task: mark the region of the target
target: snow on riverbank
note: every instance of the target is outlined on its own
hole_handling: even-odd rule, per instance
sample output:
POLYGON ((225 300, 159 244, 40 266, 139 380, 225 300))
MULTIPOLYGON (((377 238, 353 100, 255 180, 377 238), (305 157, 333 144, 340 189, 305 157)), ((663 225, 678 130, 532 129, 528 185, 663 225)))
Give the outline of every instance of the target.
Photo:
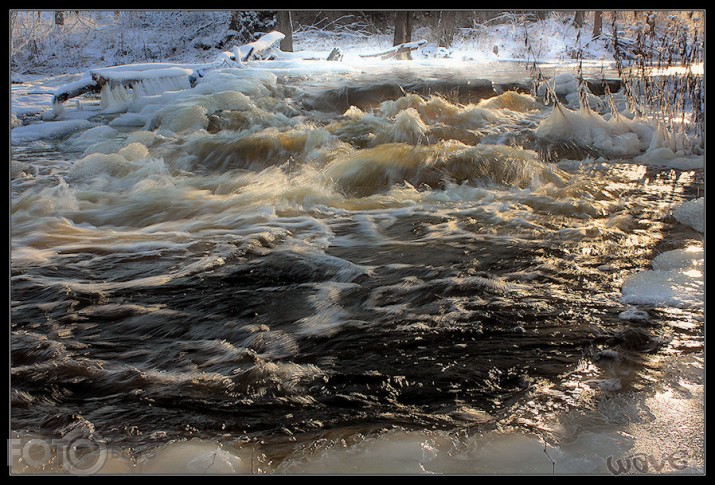
MULTIPOLYGON (((640 272, 630 276, 623 282, 621 303, 636 304, 658 306, 687 307, 703 308, 705 300, 704 275, 704 248, 701 244, 669 251, 660 254, 652 261, 652 269, 640 272)), ((701 197, 684 203, 674 209, 673 214, 678 221, 704 234, 705 216, 704 210, 705 198, 701 197)))
MULTIPOLYGON (((88 68, 151 62, 196 63, 210 62, 228 46, 219 47, 231 33, 228 29, 230 11, 182 12, 125 12, 118 20, 110 10, 85 13, 81 22, 69 21, 62 30, 52 25, 51 12, 44 12, 42 26, 47 32, 34 32, 37 52, 27 52, 26 39, 18 38, 14 42, 12 74, 15 81, 33 80, 38 74, 43 76, 82 72, 88 68)), ((431 46, 413 55, 415 59, 446 57, 457 61, 488 62, 530 58, 530 50, 543 62, 561 62, 570 60, 574 48, 581 47, 584 60, 611 61, 606 40, 582 40, 568 15, 560 14, 524 26, 517 16, 506 16, 502 19, 457 30, 451 48, 438 47, 431 29, 425 26, 416 26, 412 40, 427 39, 431 46), (530 46, 525 45, 524 38, 528 35, 530 46)), ((383 33, 354 30, 344 27, 332 30, 297 25, 293 38, 294 51, 319 53, 324 60, 334 47, 340 47, 348 62, 363 55, 382 51, 392 47, 393 33, 389 30, 383 33)), ((604 33, 611 28, 604 23, 604 33)), ((590 27, 588 19, 583 31, 590 27)))

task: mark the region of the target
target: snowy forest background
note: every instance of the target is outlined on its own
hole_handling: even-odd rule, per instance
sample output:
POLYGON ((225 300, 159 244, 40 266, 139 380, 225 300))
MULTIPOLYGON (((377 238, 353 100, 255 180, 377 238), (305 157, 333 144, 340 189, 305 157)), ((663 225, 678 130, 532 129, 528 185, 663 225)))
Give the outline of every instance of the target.
MULTIPOLYGON (((401 35, 409 40, 426 39, 432 48, 419 50, 418 55, 480 61, 520 59, 543 61, 561 61, 573 59, 612 60, 654 65, 668 65, 675 62, 692 62, 702 57, 705 18, 697 11, 524 11, 465 10, 461 11, 419 11, 398 13, 391 11, 290 11, 293 46, 281 45, 282 50, 322 50, 338 46, 347 51, 374 51, 393 45, 401 35)), ((14 81, 22 81, 22 75, 32 75, 82 72, 88 68, 140 62, 177 62, 210 60, 229 46, 249 42, 274 29, 287 30, 280 22, 280 15, 288 12, 262 11, 84 11, 11 11, 10 16, 11 42, 11 69, 14 81)))

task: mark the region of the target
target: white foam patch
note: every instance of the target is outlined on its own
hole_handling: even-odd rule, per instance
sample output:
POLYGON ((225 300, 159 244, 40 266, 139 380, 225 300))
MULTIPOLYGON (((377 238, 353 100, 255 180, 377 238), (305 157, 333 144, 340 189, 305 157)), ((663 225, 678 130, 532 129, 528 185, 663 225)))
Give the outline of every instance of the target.
POLYGON ((282 473, 404 473, 416 474, 429 472, 425 467, 438 457, 446 458, 446 453, 437 449, 435 441, 439 440, 440 444, 445 444, 445 436, 439 435, 431 436, 425 433, 397 431, 379 437, 366 439, 348 449, 344 448, 338 444, 332 444, 311 457, 307 452, 304 461, 297 457, 286 460, 275 472, 282 473))
POLYGON ((696 199, 685 202, 674 210, 673 214, 676 219, 683 224, 685 224, 702 233, 704 233, 705 219, 705 197, 701 197, 696 199))
POLYGON ((30 165, 22 162, 14 161, 16 160, 11 160, 10 167, 10 171, 11 179, 13 180, 17 178, 22 178, 28 176, 32 173, 30 165))
POLYGON ((478 108, 489 109, 506 109, 519 112, 526 112, 542 108, 543 106, 538 103, 532 96, 519 93, 515 91, 508 91, 504 93, 481 101, 477 105, 478 108))
POLYGON ((623 320, 632 321, 647 321, 650 317, 647 311, 640 310, 636 307, 632 306, 626 310, 620 313, 619 314, 619 318, 623 320))
POLYGON ((170 106, 164 109, 157 111, 155 119, 152 123, 157 123, 163 129, 169 130, 176 133, 206 129, 208 125, 207 111, 206 107, 197 105, 189 105, 187 106, 170 106))
POLYGON ((126 141, 128 144, 136 142, 145 145, 146 147, 150 147, 154 144, 157 139, 156 133, 149 131, 140 130, 133 132, 127 137, 126 141))
POLYGON ((394 122, 386 132, 383 139, 378 140, 382 143, 397 143, 418 144, 426 138, 427 127, 421 119, 419 113, 413 108, 409 108, 398 113, 395 117, 394 122))
POLYGON ((342 326, 346 323, 350 315, 339 303, 342 291, 359 287, 359 285, 351 283, 325 282, 318 285, 318 292, 310 297, 309 301, 311 305, 316 310, 315 314, 301 319, 297 323, 300 328, 297 332, 298 335, 321 336, 321 337, 330 336, 339 331, 342 326))
POLYGON ((67 175, 69 179, 73 180, 86 181, 95 177, 103 174, 115 177, 121 177, 126 175, 133 170, 132 164, 119 154, 114 153, 110 154, 98 153, 94 153, 74 162, 67 175))
POLYGON ((247 110, 252 108, 255 105, 247 95, 237 91, 222 91, 213 94, 213 97, 222 110, 247 110))
POLYGON ((140 143, 136 142, 130 144, 119 150, 118 154, 125 158, 126 160, 131 161, 135 161, 143 159, 148 157, 149 153, 147 147, 140 143))
POLYGON ((621 302, 628 304, 641 304, 657 306, 688 307, 700 308, 704 306, 704 252, 702 248, 695 246, 690 248, 676 250, 663 253, 653 260, 653 269, 632 275, 626 278, 623 284, 621 302))

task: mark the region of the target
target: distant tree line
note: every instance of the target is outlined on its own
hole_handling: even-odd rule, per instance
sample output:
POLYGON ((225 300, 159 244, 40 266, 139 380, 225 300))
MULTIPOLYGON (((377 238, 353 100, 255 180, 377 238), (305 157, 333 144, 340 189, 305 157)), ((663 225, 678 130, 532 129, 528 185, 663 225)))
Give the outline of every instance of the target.
MULTIPOLYGON (((236 10, 231 12, 229 29, 236 32, 237 40, 250 42, 269 30, 276 29, 287 35, 281 45, 283 51, 292 51, 292 36, 294 24, 305 25, 322 25, 328 30, 360 20, 367 22, 373 26, 376 33, 392 28, 394 32, 394 45, 412 41, 414 26, 429 26, 434 38, 432 40, 442 47, 450 47, 459 28, 470 27, 486 22, 497 20, 508 15, 522 16, 525 21, 543 20, 548 16, 549 10, 434 10, 358 11, 338 10, 316 11, 260 11, 236 10)), ((593 37, 600 35, 602 28, 602 11, 588 12, 593 15, 593 37)), ((584 23, 586 11, 574 11, 573 22, 580 29, 584 23)), ((55 23, 61 26, 64 22, 64 11, 55 11, 55 23)), ((115 10, 115 18, 119 18, 120 12, 115 10)))
MULTIPOLYGON (((432 34, 432 41, 443 47, 450 47, 460 28, 471 28, 481 25, 512 21, 517 16, 523 23, 546 19, 551 12, 557 12, 562 15, 572 15, 572 22, 578 29, 582 28, 587 17, 592 23, 592 38, 601 35, 603 26, 603 11, 569 10, 550 11, 546 10, 434 10, 359 11, 353 10, 299 11, 284 11, 236 10, 231 12, 228 28, 235 32, 233 41, 251 42, 264 33, 274 29, 282 32, 287 36, 281 44, 281 49, 285 51, 293 51, 292 36, 295 25, 318 26, 326 30, 348 26, 357 22, 370 25, 375 33, 383 33, 391 29, 394 31, 394 45, 412 41, 412 33, 416 28, 425 26, 429 28, 432 34)), ((650 26, 650 33, 655 32, 656 15, 651 11, 633 11, 634 22, 641 19, 650 26)), ((60 26, 64 25, 67 12, 58 10, 54 15, 55 25, 60 26)), ((122 11, 114 11, 115 20, 119 20, 122 11)), ((72 11, 75 15, 79 15, 79 11, 72 11)))

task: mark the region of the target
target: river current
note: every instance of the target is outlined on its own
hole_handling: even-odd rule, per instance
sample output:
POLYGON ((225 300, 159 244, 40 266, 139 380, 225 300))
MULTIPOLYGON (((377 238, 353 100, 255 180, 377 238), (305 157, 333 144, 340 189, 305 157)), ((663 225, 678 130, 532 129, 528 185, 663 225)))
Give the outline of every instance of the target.
MULTIPOLYGON (((612 448, 623 456, 649 439, 616 438, 628 426, 648 427, 651 401, 664 393, 696 406, 702 396, 703 308, 624 304, 621 290, 626 277, 649 268, 655 256, 671 249, 702 246, 702 236, 672 217, 673 208, 703 193, 704 171, 659 168, 573 146, 546 146, 534 134, 554 108, 526 93, 525 83, 449 78, 432 71, 412 80, 331 75, 321 84, 304 77, 245 70, 210 72, 195 88, 168 92, 148 83, 133 94, 119 87, 85 103, 88 124, 59 137, 13 141, 11 200, 11 423, 17 437, 59 437, 77 429, 99 434, 114 452, 105 471, 166 471, 190 461, 189 471, 292 472, 552 472, 551 457, 559 457, 555 471, 607 472, 604 461, 612 448), (605 429, 612 442, 587 438, 605 429), (564 451, 569 443, 594 452, 564 451), (171 446, 183 446, 171 462, 171 446)), ((671 449, 687 450, 690 469, 703 467, 703 437, 671 449)), ((56 459, 42 471, 62 471, 56 459)))

